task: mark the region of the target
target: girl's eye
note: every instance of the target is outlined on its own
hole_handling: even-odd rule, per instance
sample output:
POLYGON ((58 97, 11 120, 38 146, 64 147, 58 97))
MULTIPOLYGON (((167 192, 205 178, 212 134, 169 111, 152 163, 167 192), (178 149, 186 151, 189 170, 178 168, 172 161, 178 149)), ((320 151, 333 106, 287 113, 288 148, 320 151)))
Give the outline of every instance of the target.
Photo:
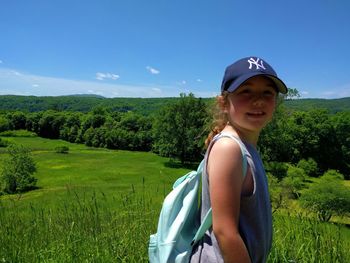
POLYGON ((271 90, 266 90, 265 92, 264 90, 264 95, 267 96, 274 96, 276 92, 271 90))
POLYGON ((238 93, 243 94, 250 94, 251 93, 250 89, 246 88, 244 89, 243 89, 238 93))
POLYGON ((273 92, 269 90, 263 92, 265 93, 263 94, 268 95, 273 95, 273 92))

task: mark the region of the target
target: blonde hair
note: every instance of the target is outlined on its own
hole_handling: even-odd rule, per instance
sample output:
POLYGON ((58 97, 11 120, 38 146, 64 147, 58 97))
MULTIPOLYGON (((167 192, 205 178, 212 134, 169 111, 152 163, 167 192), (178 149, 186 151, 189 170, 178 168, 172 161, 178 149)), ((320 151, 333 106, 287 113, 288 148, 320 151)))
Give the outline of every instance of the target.
POLYGON ((216 97, 216 100, 213 106, 212 112, 213 120, 211 124, 210 131, 205 141, 205 146, 208 147, 214 136, 218 134, 224 129, 228 122, 229 121, 227 112, 224 111, 225 106, 227 106, 229 92, 225 91, 222 94, 216 97))

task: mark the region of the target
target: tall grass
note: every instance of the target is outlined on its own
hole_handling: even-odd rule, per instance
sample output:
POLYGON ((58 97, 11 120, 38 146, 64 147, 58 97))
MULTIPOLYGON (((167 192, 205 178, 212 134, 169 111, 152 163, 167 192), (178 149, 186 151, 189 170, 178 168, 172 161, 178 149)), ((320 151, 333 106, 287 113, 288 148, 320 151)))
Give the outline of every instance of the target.
MULTIPOLYGON (((47 208, 41 205, 26 204, 25 207, 18 205, 18 201, 14 200, 0 203, 0 262, 148 262, 147 248, 149 234, 155 231, 159 209, 152 197, 154 193, 145 188, 137 192, 132 187, 128 192, 119 196, 107 196, 100 192, 88 194, 67 188, 66 196, 56 208, 47 208), (110 202, 114 202, 117 209, 111 210, 110 202)), ((299 216, 274 215, 274 243, 268 262, 340 262, 349 262, 350 257, 349 248, 349 229, 328 223, 323 223, 299 216)))
POLYGON ((289 214, 287 215, 274 215, 274 241, 272 250, 269 258, 269 262, 289 262, 294 263, 298 262, 313 263, 343 263, 350 262, 350 254, 349 250, 350 246, 350 241, 349 237, 350 233, 349 229, 342 225, 321 222, 315 219, 299 215, 289 214))
POLYGON ((24 207, 17 204, 17 201, 0 202, 0 262, 147 262, 147 247, 148 237, 157 215, 150 207, 150 198, 146 198, 143 194, 133 192, 117 197, 108 197, 101 193, 94 193, 88 196, 83 193, 79 194, 73 190, 68 189, 66 197, 56 208, 49 208, 39 205, 28 204, 24 207), (112 200, 119 209, 111 210, 109 205, 112 200))

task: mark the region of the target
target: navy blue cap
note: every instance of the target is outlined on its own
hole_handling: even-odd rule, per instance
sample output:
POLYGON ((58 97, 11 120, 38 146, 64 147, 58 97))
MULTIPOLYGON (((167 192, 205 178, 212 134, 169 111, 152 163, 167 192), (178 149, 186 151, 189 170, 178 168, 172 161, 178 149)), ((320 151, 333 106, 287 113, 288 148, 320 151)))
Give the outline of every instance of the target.
POLYGON ((279 79, 276 73, 272 67, 265 61, 260 58, 256 57, 247 57, 237 61, 231 65, 226 68, 221 88, 221 92, 225 91, 232 92, 234 91, 242 84, 247 80, 253 77, 258 75, 262 75, 267 77, 271 79, 275 84, 278 91, 284 94, 287 93, 287 88, 283 81, 279 79))

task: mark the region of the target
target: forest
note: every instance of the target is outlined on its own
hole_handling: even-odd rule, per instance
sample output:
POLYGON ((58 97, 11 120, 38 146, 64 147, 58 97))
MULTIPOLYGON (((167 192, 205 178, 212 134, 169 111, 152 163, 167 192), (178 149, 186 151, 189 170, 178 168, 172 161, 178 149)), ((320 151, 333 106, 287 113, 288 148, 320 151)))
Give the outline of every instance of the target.
MULTIPOLYGON (((89 112, 93 108, 99 106, 106 108, 112 111, 125 112, 132 111, 144 115, 149 115, 153 113, 158 109, 167 104, 181 99, 179 97, 163 98, 106 98, 96 95, 81 95, 59 96, 40 97, 34 96, 0 95, 0 110, 16 110, 26 112, 35 112, 48 110, 63 111, 70 111, 89 112)), ((287 108, 291 110, 306 111, 316 108, 322 108, 327 109, 330 113, 334 113, 342 111, 350 111, 350 97, 338 99, 299 99, 297 94, 298 99, 288 99, 284 102, 287 108)), ((203 98, 202 100, 209 104, 213 99, 211 98, 203 98)), ((294 92, 298 94, 298 90, 294 92)))

